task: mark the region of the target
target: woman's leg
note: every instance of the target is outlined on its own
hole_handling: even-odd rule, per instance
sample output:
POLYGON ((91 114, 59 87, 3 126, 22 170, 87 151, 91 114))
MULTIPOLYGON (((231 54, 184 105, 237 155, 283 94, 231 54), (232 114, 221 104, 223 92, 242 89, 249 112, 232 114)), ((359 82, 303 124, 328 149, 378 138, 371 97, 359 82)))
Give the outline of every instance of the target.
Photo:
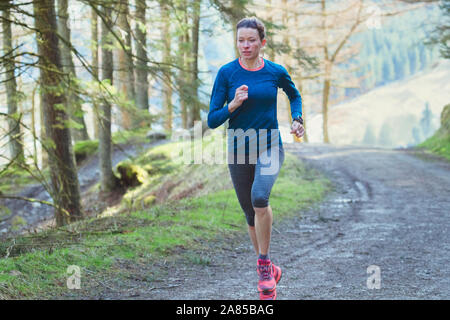
POLYGON ((256 240, 259 250, 259 254, 266 256, 268 255, 269 251, 271 235, 273 219, 272 211, 270 206, 263 208, 258 208, 254 207, 255 213, 255 226, 256 240))
POLYGON ((272 210, 269 204, 269 197, 273 186, 284 161, 284 151, 282 147, 278 147, 271 149, 271 155, 267 157, 267 154, 262 155, 258 160, 255 169, 255 175, 251 195, 253 208, 255 212, 255 224, 256 238, 259 248, 259 253, 266 256, 269 252, 273 218, 272 210))
POLYGON ((252 244, 253 244, 256 255, 259 256, 260 252, 259 245, 257 239, 256 233, 255 226, 252 226, 248 225, 248 231, 252 244))
POLYGON ((255 214, 252 203, 251 198, 251 192, 254 178, 255 164, 238 164, 234 163, 228 165, 232 182, 240 205, 245 214, 247 222, 249 229, 249 234, 253 245, 257 247, 255 243, 256 239, 253 235, 254 235, 254 218, 255 214))

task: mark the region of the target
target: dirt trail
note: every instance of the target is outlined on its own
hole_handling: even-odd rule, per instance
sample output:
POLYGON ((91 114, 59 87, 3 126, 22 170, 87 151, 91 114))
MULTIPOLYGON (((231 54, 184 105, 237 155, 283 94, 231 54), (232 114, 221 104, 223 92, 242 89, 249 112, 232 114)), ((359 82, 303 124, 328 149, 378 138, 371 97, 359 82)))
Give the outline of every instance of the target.
MULTIPOLYGON (((285 148, 305 161, 308 165, 325 172, 336 185, 336 191, 329 195, 325 201, 315 208, 301 213, 301 217, 282 222, 275 221, 271 249, 271 256, 274 262, 283 268, 283 277, 278 286, 278 299, 450 299, 450 163, 431 157, 422 158, 412 155, 410 151, 317 144, 285 144, 285 148), (378 266, 380 273, 380 289, 368 289, 367 280, 375 275, 367 273, 367 268, 372 265, 378 266)), ((108 299, 257 299, 255 266, 256 260, 247 235, 221 246, 209 256, 212 262, 208 265, 176 265, 158 266, 167 269, 169 275, 153 281, 129 280, 95 298, 108 299)))

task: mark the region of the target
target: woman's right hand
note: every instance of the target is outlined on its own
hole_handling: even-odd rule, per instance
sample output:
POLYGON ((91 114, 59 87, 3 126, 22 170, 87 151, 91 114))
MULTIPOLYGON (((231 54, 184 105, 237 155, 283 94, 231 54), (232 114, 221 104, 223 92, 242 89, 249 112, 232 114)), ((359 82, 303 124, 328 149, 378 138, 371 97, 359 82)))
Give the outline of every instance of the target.
POLYGON ((235 92, 235 96, 233 100, 229 103, 228 108, 230 112, 232 112, 242 105, 243 102, 248 99, 248 86, 244 85, 243 85, 238 88, 237 88, 235 92))

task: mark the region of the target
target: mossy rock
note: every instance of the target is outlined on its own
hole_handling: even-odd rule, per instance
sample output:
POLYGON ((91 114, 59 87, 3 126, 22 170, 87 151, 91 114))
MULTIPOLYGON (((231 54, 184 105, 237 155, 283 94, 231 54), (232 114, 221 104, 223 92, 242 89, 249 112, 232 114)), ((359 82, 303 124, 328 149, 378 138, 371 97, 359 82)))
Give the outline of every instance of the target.
POLYGON ((122 161, 117 166, 118 173, 119 171, 121 184, 126 187, 134 187, 143 184, 148 177, 148 172, 142 167, 132 163, 128 161, 122 161))
POLYGON ((87 140, 83 141, 79 141, 75 143, 74 148, 74 152, 77 165, 78 164, 89 156, 95 153, 98 149, 99 144, 98 140, 87 140))
POLYGON ((158 166, 156 166, 151 164, 147 164, 142 167, 149 175, 154 175, 162 172, 163 170, 158 166))
POLYGON ((150 196, 146 196, 143 200, 143 203, 145 207, 151 206, 151 205, 155 204, 156 200, 156 196, 154 195, 148 195, 150 196))

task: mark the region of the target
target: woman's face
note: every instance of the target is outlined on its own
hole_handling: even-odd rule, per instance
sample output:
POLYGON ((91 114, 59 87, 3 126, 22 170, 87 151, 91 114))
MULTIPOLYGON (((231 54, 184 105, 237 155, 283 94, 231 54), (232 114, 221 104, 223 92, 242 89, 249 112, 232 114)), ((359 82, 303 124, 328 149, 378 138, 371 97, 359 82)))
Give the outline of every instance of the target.
POLYGON ((265 45, 266 41, 265 39, 261 41, 259 35, 258 30, 251 28, 239 28, 237 32, 237 45, 241 58, 250 59, 254 59, 258 57, 261 49, 265 45))

